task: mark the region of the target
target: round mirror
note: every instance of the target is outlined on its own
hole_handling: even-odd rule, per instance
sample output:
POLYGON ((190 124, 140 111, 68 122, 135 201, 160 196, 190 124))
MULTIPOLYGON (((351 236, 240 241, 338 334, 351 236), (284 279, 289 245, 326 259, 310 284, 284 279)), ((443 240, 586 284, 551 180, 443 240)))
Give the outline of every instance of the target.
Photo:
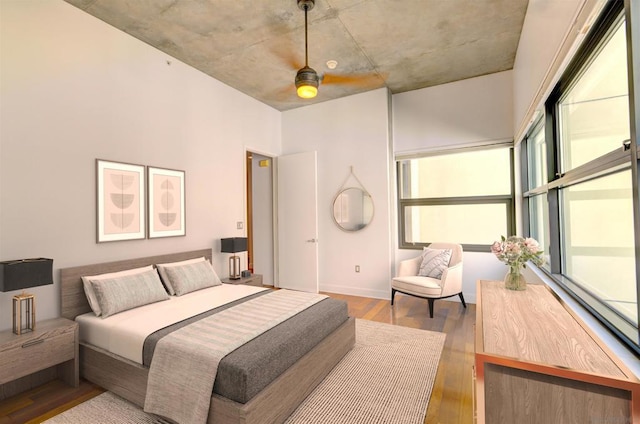
POLYGON ((371 195, 367 192, 359 188, 346 188, 337 194, 333 203, 333 217, 335 222, 342 230, 349 231, 357 231, 366 227, 372 220, 374 213, 374 207, 371 195))

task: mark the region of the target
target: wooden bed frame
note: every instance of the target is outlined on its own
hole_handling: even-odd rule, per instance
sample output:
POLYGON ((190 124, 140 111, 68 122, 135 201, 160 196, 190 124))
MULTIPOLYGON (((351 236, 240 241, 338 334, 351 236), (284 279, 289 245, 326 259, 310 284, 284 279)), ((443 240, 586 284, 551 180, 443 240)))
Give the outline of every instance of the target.
MULTIPOLYGON (((355 342, 355 318, 349 318, 346 322, 332 333, 248 402, 243 404, 228 399, 213 393, 208 419, 208 423, 240 424, 259 423, 282 423, 325 377, 353 346, 355 342)), ((80 342, 80 374, 86 379, 142 407, 145 399, 148 374, 148 368, 94 346, 80 342)), ((74 320, 76 316, 91 311, 83 289, 81 276, 115 272, 155 264, 172 262, 201 257, 212 258, 212 249, 202 249, 193 251, 60 269, 62 317, 74 320)))

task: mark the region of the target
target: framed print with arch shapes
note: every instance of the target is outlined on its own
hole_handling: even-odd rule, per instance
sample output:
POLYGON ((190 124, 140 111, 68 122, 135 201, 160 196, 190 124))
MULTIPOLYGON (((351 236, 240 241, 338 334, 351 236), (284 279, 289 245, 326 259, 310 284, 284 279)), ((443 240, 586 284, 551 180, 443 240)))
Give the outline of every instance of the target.
POLYGON ((97 243, 115 241, 144 239, 146 234, 145 187, 145 167, 141 165, 115 162, 96 159, 97 235, 97 243))
POLYGON ((147 167, 148 195, 148 208, 149 220, 148 238, 152 238, 182 236, 186 236, 185 201, 185 171, 158 168, 154 167, 147 167))

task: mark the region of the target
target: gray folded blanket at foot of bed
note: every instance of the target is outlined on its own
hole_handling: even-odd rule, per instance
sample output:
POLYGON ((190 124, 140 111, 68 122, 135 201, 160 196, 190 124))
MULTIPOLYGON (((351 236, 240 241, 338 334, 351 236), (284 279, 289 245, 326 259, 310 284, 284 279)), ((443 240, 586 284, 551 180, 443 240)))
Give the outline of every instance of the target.
MULTIPOLYGON (((224 357, 219 364, 213 392, 241 404, 247 402, 348 319, 347 303, 338 299, 326 298, 262 334, 224 357)), ((163 336, 195 319, 214 314, 240 302, 233 302, 187 321, 157 332, 148 338, 144 347, 144 364, 149 367, 157 341, 163 336)), ((242 300, 247 300, 265 293, 259 293, 242 300)))

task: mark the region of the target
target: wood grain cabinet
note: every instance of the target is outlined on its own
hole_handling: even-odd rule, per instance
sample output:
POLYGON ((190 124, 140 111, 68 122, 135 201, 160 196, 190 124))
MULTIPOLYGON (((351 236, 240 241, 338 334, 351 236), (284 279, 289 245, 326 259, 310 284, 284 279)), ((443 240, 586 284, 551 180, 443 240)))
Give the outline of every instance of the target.
POLYGON ((236 280, 232 280, 228 278, 225 278, 221 280, 223 283, 230 284, 242 284, 260 287, 264 286, 263 285, 263 276, 260 274, 252 274, 250 277, 242 278, 236 280))
POLYGON ((68 384, 75 387, 79 385, 78 340, 78 325, 73 321, 61 318, 37 321, 35 331, 16 336, 11 330, 0 332, 0 400, 36 386, 54 378, 60 378, 68 384))
POLYGON ((525 291, 507 291, 501 281, 478 281, 477 288, 475 358, 475 416, 478 423, 494 424, 611 423, 629 423, 640 424, 640 383, 630 370, 562 303, 556 298, 549 288, 543 285, 529 285, 525 291))

